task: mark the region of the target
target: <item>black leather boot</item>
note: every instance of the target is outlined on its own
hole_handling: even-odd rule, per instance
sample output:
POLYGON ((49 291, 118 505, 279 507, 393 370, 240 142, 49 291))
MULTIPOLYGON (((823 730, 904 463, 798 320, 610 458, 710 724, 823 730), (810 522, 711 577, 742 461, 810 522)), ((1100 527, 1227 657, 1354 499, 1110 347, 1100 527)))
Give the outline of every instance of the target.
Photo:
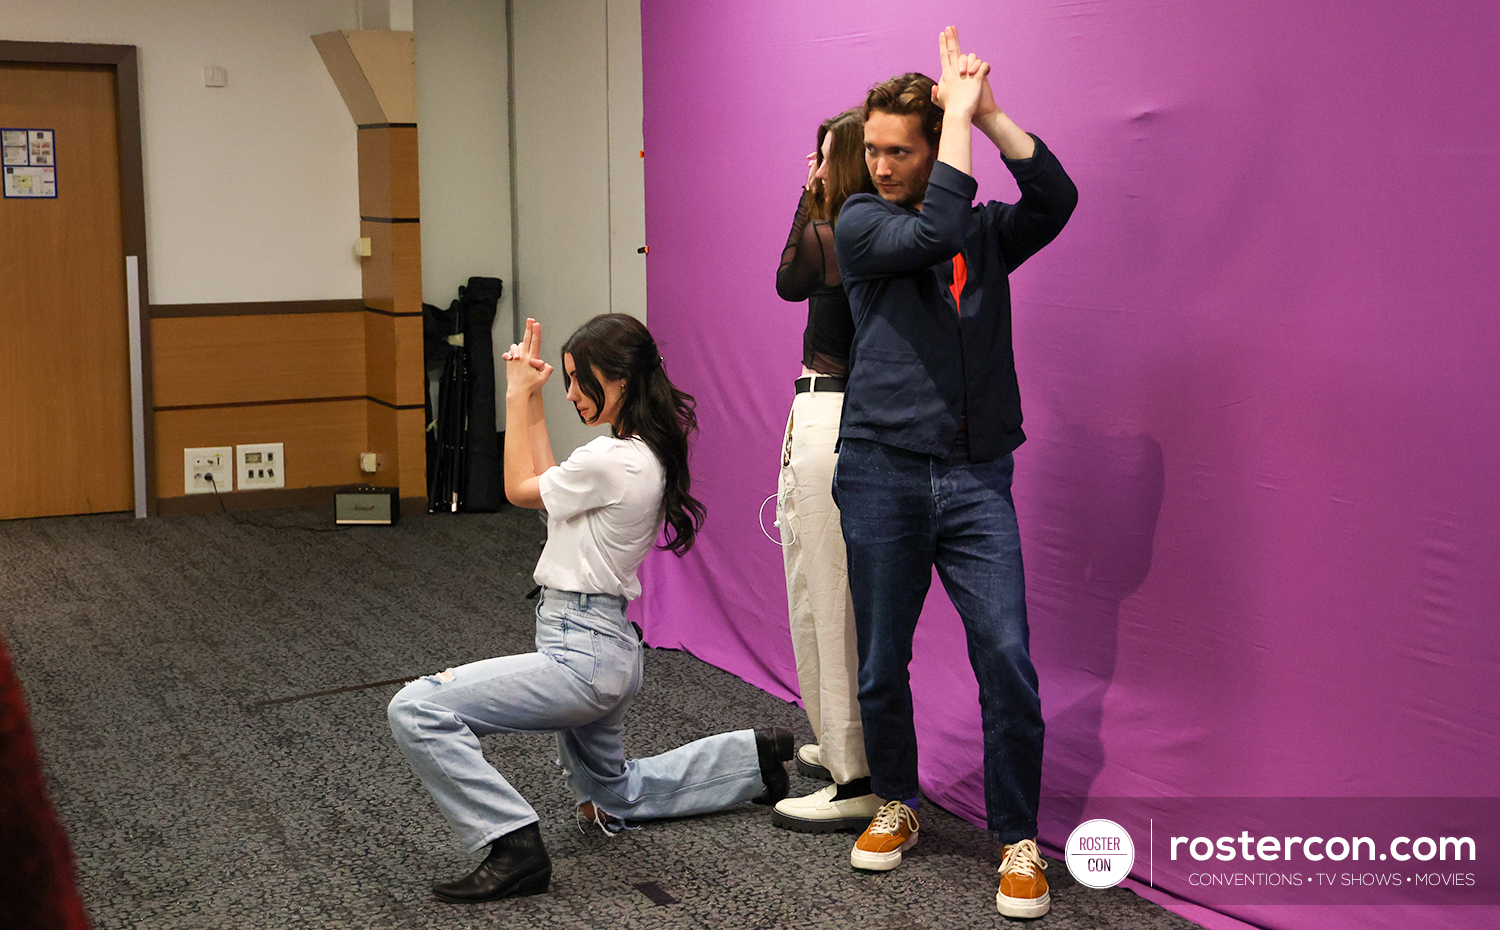
POLYGON ((779 727, 755 728, 755 736, 760 769, 766 790, 763 794, 753 799, 756 804, 773 805, 786 797, 789 791, 789 776, 785 765, 793 756, 793 734, 788 730, 779 727))
POLYGON ((552 868, 550 859, 542 842, 538 823, 533 823, 505 835, 493 842, 484 861, 470 874, 456 881, 438 884, 433 887, 433 894, 443 900, 458 903, 471 903, 496 900, 508 897, 542 894, 548 889, 552 868))

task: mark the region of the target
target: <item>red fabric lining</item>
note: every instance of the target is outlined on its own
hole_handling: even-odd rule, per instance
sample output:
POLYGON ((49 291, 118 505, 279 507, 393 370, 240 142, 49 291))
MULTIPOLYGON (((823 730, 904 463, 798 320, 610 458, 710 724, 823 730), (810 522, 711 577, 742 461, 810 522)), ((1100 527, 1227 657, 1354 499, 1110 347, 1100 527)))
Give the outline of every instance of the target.
POLYGON ((952 260, 953 266, 953 279, 950 289, 954 299, 957 311, 962 315, 960 297, 967 280, 967 268, 962 253, 957 253, 952 260))

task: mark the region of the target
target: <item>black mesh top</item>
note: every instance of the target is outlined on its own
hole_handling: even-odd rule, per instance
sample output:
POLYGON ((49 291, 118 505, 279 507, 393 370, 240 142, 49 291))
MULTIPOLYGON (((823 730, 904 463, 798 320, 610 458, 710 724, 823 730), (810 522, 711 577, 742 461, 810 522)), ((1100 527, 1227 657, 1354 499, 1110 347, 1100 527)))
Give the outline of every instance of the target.
POLYGON ((808 319, 803 338, 803 365, 814 371, 836 377, 846 377, 854 328, 849 302, 841 283, 840 273, 834 250, 834 229, 829 222, 810 220, 811 192, 804 191, 799 203, 776 277, 776 286, 778 295, 788 301, 808 300, 808 319))

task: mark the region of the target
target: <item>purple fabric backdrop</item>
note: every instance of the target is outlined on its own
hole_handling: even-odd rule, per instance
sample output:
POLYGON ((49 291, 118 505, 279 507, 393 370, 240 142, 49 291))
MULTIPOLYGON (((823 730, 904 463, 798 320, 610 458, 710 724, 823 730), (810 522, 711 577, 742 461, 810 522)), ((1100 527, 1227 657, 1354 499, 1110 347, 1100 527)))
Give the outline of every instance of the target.
MULTIPOLYGON (((1016 497, 1023 535, 1034 645, 1048 724, 1043 839, 1058 847, 1090 807, 1063 797, 1500 796, 1500 632, 1500 494, 1490 460, 1500 445, 1500 315, 1496 313, 1500 146, 1492 52, 1500 35, 1500 9, 1489 3, 1093 2, 948 3, 939 14, 886 0, 748 3, 643 0, 649 318, 674 379, 700 399, 694 488, 710 509, 701 544, 686 558, 652 557, 636 614, 654 645, 683 648, 785 698, 796 697, 779 548, 757 526, 757 508, 772 493, 806 308, 777 300, 772 280, 819 120, 859 101, 868 85, 902 70, 935 71, 938 30, 955 23, 965 47, 993 61, 1000 105, 1053 148, 1080 187, 1080 207, 1063 235, 1014 276, 1017 359, 1030 441, 1017 452, 1016 497)), ((983 818, 977 699, 956 616, 935 584, 912 663, 926 793, 980 823, 983 818)), ((1479 926, 1478 908, 1218 906, 1269 927, 1479 926)), ((1014 199, 1014 188, 994 151, 976 135, 981 198, 1014 199)))

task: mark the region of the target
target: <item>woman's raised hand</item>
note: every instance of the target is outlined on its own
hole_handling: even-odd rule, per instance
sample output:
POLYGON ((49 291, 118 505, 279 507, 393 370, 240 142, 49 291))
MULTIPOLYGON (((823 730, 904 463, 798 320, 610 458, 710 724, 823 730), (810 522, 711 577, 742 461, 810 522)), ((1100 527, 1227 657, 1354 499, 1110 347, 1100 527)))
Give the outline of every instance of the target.
POLYGON ((502 356, 506 363, 507 391, 515 390, 525 394, 537 393, 555 369, 541 358, 540 324, 533 319, 528 318, 521 343, 512 345, 502 356))
MULTIPOLYGON (((934 102, 943 108, 945 112, 973 118, 986 91, 990 65, 973 54, 964 55, 960 48, 956 28, 949 26, 940 35, 941 76, 932 93, 934 102)), ((992 96, 989 102, 993 105, 992 96)))

